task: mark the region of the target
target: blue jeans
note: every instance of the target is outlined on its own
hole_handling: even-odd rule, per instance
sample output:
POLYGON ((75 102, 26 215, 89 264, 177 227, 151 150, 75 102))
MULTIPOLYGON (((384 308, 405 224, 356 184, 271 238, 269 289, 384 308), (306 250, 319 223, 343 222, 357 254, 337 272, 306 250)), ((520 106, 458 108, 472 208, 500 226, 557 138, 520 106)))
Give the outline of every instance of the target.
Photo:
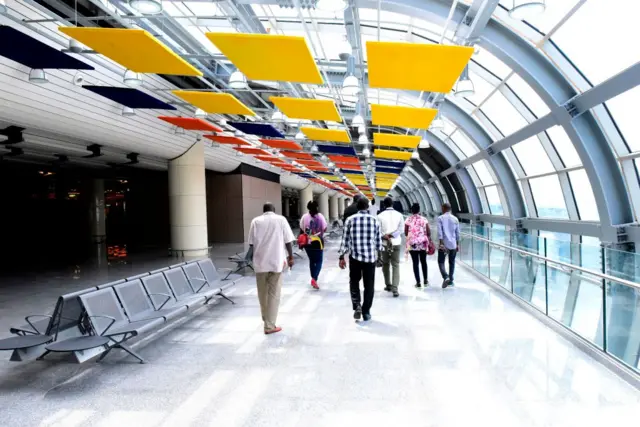
POLYGON ((309 266, 311 278, 317 281, 323 264, 323 250, 318 249, 304 248, 307 254, 309 259, 309 266))
POLYGON ((450 279, 452 283, 454 280, 455 265, 455 261, 457 253, 457 249, 449 250, 438 250, 438 263, 441 274, 443 279, 450 279), (449 271, 448 274, 445 268, 445 259, 448 256, 449 271))

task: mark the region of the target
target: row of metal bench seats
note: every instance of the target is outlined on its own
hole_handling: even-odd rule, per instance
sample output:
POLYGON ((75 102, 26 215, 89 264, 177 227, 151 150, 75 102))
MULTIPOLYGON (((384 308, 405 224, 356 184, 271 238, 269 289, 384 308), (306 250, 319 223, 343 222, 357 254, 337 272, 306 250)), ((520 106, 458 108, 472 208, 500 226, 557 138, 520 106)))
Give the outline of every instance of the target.
POLYGON ((224 294, 224 290, 235 284, 242 276, 235 276, 228 280, 222 279, 210 258, 176 265, 68 294, 59 297, 53 315, 32 315, 25 318, 27 324, 9 330, 17 336, 0 341, 0 350, 13 350, 12 361, 40 359, 52 352, 71 352, 79 363, 101 354, 100 361, 114 348, 122 349, 144 363, 143 359, 126 344, 128 340, 144 333, 194 308, 207 303, 217 295, 234 303, 224 294))

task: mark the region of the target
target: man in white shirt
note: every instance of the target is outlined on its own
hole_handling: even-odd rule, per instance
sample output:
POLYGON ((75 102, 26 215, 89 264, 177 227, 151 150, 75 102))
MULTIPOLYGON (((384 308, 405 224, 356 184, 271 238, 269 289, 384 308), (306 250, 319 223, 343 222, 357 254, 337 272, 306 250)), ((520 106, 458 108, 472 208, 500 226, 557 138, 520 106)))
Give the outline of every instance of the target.
POLYGON ((287 265, 291 268, 294 264, 292 243, 295 238, 286 218, 275 213, 275 207, 270 203, 266 203, 263 207, 264 214, 254 219, 251 224, 249 234, 249 240, 250 248, 253 252, 253 266, 256 273, 257 288, 265 334, 279 333, 282 329, 275 324, 277 319, 283 278, 282 274, 287 265))
POLYGON ((385 290, 393 292, 394 297, 399 297, 398 287, 400 280, 400 272, 399 268, 402 238, 401 237, 404 227, 404 219, 401 213, 393 209, 393 199, 387 196, 383 201, 382 212, 378 215, 378 219, 381 225, 381 231, 383 242, 385 247, 382 252, 383 272, 385 283, 385 290), (393 279, 390 278, 390 266, 392 267, 393 273, 393 279))
POLYGON ((369 212, 371 216, 377 217, 379 209, 378 208, 375 203, 375 198, 372 198, 371 201, 369 208, 369 212))

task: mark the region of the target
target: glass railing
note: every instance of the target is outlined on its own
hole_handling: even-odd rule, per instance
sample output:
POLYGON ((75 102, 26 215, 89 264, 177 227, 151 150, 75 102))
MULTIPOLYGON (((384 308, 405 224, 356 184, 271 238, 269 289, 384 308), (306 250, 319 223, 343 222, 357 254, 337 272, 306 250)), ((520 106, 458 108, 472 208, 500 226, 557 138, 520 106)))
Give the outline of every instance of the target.
POLYGON ((634 370, 640 373, 640 260, 636 254, 600 247, 585 246, 566 241, 558 241, 527 234, 461 223, 461 247, 459 258, 464 263, 534 307, 634 370))

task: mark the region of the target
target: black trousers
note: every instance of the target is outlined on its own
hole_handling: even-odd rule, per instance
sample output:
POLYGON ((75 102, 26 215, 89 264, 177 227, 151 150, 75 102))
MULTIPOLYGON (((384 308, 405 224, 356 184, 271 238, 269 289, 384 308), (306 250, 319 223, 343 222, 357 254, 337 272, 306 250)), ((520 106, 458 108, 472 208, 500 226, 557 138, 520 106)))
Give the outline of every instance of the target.
POLYGON ((360 280, 362 279, 364 288, 364 296, 362 304, 362 310, 363 314, 369 314, 373 301, 374 293, 375 271, 375 263, 368 263, 362 262, 350 257, 349 263, 350 290, 353 310, 356 310, 361 304, 360 280))
POLYGON ((424 279, 424 283, 427 283, 428 279, 428 270, 426 256, 427 258, 427 250, 410 250, 410 254, 412 259, 414 275, 415 276, 416 284, 421 284, 420 278, 419 263, 420 262, 424 279))

